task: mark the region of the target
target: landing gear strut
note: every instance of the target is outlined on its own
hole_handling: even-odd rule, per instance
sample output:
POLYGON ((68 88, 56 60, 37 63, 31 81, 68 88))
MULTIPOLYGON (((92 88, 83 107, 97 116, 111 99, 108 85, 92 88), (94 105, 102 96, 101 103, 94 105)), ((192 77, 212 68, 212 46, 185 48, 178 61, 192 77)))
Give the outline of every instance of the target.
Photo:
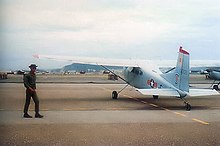
POLYGON ((184 102, 186 111, 190 111, 191 110, 191 106, 185 99, 181 98, 184 102))
POLYGON ((129 84, 130 83, 123 78, 117 75, 112 71, 106 67, 102 65, 99 65, 102 67, 107 70, 114 75, 118 77, 122 80, 126 82, 128 84, 123 88, 119 91, 120 92, 114 91, 112 93, 112 99, 117 99, 118 98, 118 94, 126 88, 129 84))
POLYGON ((126 85, 126 86, 121 89, 121 90, 117 92, 118 91, 113 91, 112 94, 112 99, 117 99, 118 98, 118 94, 124 90, 129 84, 126 85))

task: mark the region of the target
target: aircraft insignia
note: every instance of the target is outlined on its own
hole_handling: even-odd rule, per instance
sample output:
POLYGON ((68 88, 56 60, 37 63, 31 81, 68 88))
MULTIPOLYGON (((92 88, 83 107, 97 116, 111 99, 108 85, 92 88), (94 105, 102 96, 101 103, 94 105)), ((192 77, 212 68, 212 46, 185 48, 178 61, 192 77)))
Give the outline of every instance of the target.
POLYGON ((151 80, 147 80, 147 85, 151 86, 151 88, 157 88, 157 84, 152 78, 151 80))

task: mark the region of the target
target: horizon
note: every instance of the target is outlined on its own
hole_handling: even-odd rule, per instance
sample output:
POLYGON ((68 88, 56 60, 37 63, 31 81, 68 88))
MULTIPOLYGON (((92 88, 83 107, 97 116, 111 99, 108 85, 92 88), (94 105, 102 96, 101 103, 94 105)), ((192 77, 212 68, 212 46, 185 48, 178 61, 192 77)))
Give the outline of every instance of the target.
POLYGON ((131 0, 114 0, 74 1, 68 0, 64 1, 58 0, 54 1, 50 0, 42 0, 36 1, 28 0, 16 1, 0 0, 1 15, 0 40, 1 41, 0 70, 11 70, 28 68, 28 64, 35 63, 44 68, 58 68, 71 63, 67 62, 63 62, 47 60, 37 60, 32 57, 33 54, 63 55, 66 56, 79 56, 122 59, 131 58, 150 60, 176 60, 178 49, 181 46, 189 52, 192 60, 219 60, 220 52, 219 45, 220 47, 220 7, 219 9, 220 1, 216 0, 205 1, 193 0, 178 1, 174 0, 162 1, 157 0, 153 1, 131 0))

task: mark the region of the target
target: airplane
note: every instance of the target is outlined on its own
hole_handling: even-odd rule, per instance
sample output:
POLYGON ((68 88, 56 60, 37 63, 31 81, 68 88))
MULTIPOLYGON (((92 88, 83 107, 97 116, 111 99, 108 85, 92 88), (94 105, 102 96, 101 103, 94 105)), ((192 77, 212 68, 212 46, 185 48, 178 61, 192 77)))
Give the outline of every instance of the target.
POLYGON ((197 89, 189 88, 189 81, 190 59, 190 54, 180 46, 177 59, 176 66, 165 73, 161 73, 160 68, 153 64, 153 61, 141 60, 117 59, 108 59, 85 57, 75 57, 65 56, 43 55, 33 55, 33 57, 40 59, 42 58, 60 60, 71 61, 77 63, 99 65, 113 74, 116 75, 126 83, 126 86, 119 91, 112 91, 112 99, 117 99, 120 93, 129 85, 136 88, 137 91, 144 95, 149 95, 156 99, 160 96, 164 96, 175 97, 180 99, 184 102, 186 111, 191 111, 191 106, 189 102, 187 102, 185 98, 189 96, 199 96, 216 95, 220 94, 215 90, 211 89, 197 89), (123 74, 124 72, 124 78, 116 74, 106 66, 124 66, 123 74))
MULTIPOLYGON (((214 81, 211 86, 212 87, 213 83, 214 85, 216 81, 220 81, 220 71, 218 70, 212 69, 208 69, 206 70, 208 73, 208 78, 213 79, 211 80, 215 80, 214 81)), ((219 83, 213 86, 213 89, 218 90, 220 90, 218 86, 219 86, 220 82, 219 83)))
MULTIPOLYGON (((191 72, 195 72, 197 73, 204 74, 207 80, 208 79, 214 80, 215 81, 211 84, 210 88, 212 87, 214 89, 218 91, 220 90, 219 87, 220 82, 217 84, 215 84, 216 81, 220 81, 220 66, 218 63, 216 64, 209 64, 209 66, 205 66, 195 67, 192 69, 191 67, 191 72)), ((217 62, 219 61, 215 61, 217 62)))

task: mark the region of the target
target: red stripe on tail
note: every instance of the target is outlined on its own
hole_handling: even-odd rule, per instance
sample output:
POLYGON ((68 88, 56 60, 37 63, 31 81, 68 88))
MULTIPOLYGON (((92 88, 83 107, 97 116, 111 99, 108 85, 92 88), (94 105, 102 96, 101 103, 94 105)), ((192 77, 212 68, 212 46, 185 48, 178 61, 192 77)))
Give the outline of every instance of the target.
POLYGON ((182 46, 180 46, 179 52, 184 54, 189 55, 189 53, 185 50, 182 49, 182 46))

